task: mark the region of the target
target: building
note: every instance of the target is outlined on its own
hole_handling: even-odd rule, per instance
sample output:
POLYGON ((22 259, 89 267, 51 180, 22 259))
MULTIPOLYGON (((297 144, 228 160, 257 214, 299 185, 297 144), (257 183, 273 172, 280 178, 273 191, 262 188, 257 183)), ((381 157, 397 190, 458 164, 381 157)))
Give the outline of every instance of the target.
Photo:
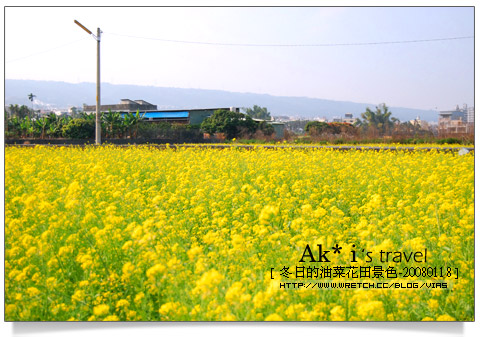
MULTIPOLYGON (((357 119, 355 118, 353 118, 353 114, 349 113, 346 113, 344 117, 337 117, 337 116, 332 118, 332 122, 337 123, 342 123, 353 124, 355 123, 357 119)), ((327 121, 325 120, 324 120, 325 122, 327 121)))
POLYGON ((454 110, 442 111, 439 112, 439 118, 441 119, 460 120, 465 123, 469 122, 468 121, 469 110, 470 108, 473 115, 474 109, 473 107, 468 108, 467 104, 463 104, 463 108, 460 108, 458 104, 454 110))
POLYGON ((354 119, 353 114, 349 113, 346 113, 344 118, 342 120, 343 123, 354 124, 356 122, 357 118, 355 118, 354 119))
POLYGON ((422 130, 429 130, 430 128, 430 126, 428 122, 423 120, 422 121, 418 115, 415 119, 409 121, 409 123, 415 126, 417 126, 422 130))
POLYGON ((266 122, 270 124, 273 126, 275 134, 275 138, 277 139, 281 139, 284 138, 285 123, 279 122, 272 122, 268 121, 266 122))
POLYGON ((468 107, 467 112, 467 123, 474 123, 474 107, 468 107))
POLYGON ((274 120, 280 122, 284 122, 289 121, 292 119, 288 116, 273 116, 274 120))
MULTIPOLYGON (((142 115, 144 122, 153 123, 162 123, 160 122, 183 124, 199 125, 207 118, 213 115, 216 110, 227 110, 236 112, 240 112, 240 108, 235 107, 223 108, 188 109, 174 110, 158 110, 156 105, 151 104, 143 100, 137 100, 133 101, 129 99, 122 99, 119 104, 111 105, 101 105, 100 110, 104 112, 110 111, 119 112, 123 115, 129 113, 136 113, 138 110, 142 115)), ((266 121, 268 123, 272 125, 275 131, 276 138, 279 139, 284 137, 284 130, 285 124, 280 122, 266 121)), ((88 113, 96 111, 96 106, 90 105, 84 105, 84 111, 88 113)))
POLYGON ((265 122, 269 124, 273 127, 276 139, 281 139, 284 137, 285 123, 283 122, 275 121, 271 120, 267 120, 252 118, 254 121, 259 123, 261 122, 265 122))
POLYGON ((211 116, 217 110, 228 110, 232 111, 239 112, 239 108, 232 107, 228 108, 218 108, 196 109, 168 110, 162 110, 146 111, 142 112, 144 122, 155 122, 153 123, 165 122, 187 124, 197 125, 202 123, 205 119, 211 116))
MULTIPOLYGON (((144 120, 148 122, 174 122, 188 124, 201 124, 203 120, 212 115, 217 109, 239 112, 239 108, 232 107, 228 108, 187 109, 177 110, 158 110, 157 106, 143 100, 139 100, 121 99, 119 104, 100 105, 100 112, 106 112, 110 111, 124 113, 135 113, 138 111, 143 114, 144 120)), ((84 105, 82 110, 88 113, 96 112, 96 105, 84 105)))
MULTIPOLYGON (((153 111, 157 110, 157 106, 147 102, 143 100, 135 100, 133 101, 129 99, 121 99, 120 104, 106 105, 100 105, 100 112, 106 112, 110 110, 120 112, 132 112, 141 111, 139 112, 153 111)), ((96 112, 96 105, 83 105, 83 111, 87 113, 92 112, 96 112)))
POLYGON ((439 113, 438 132, 440 136, 443 136, 455 134, 473 134, 474 130, 474 107, 468 107, 465 103, 462 109, 457 105, 455 110, 441 111, 439 113))

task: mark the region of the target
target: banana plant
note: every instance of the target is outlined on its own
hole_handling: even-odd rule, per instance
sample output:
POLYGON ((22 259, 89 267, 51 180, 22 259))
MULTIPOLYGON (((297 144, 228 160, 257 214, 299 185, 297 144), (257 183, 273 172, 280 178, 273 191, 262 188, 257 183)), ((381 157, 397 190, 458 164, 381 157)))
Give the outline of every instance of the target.
POLYGON ((8 129, 11 135, 16 136, 20 136, 22 132, 21 123, 23 121, 16 116, 14 116, 7 120, 8 125, 8 129))
POLYGON ((47 118, 43 117, 44 118, 39 118, 39 119, 35 121, 36 125, 40 130, 40 138, 43 139, 45 138, 45 130, 47 127, 49 123, 49 122, 47 118))
POLYGON ((119 112, 112 112, 109 108, 108 112, 102 115, 102 121, 105 123, 106 127, 107 135, 111 138, 115 137, 115 133, 121 131, 122 127, 123 127, 122 120, 121 116, 119 112))
POLYGON ((80 117, 86 120, 91 120, 95 121, 96 119, 96 115, 95 113, 91 113, 89 114, 85 112, 82 112, 80 115, 82 116, 80 117))
POLYGON ((22 135, 25 139, 26 138, 31 135, 33 135, 34 129, 33 124, 29 117, 27 117, 23 119, 20 126, 21 127, 22 135))
POLYGON ((131 113, 129 113, 125 114, 123 122, 125 129, 128 130, 130 138, 132 138, 132 131, 135 126, 135 130, 133 134, 133 138, 136 138, 138 130, 138 124, 143 118, 145 114, 146 113, 144 113, 140 115, 139 109, 135 114, 131 113))
POLYGON ((50 123, 49 125, 48 123, 48 127, 47 134, 51 137, 55 137, 59 136, 61 130, 60 123, 50 123))

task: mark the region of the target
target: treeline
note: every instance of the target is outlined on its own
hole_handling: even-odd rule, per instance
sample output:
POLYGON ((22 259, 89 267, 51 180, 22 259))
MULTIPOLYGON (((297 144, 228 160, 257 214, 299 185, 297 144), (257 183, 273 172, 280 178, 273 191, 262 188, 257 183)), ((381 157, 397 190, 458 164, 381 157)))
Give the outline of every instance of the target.
MULTIPOLYGON (((156 122, 144 121, 143 116, 140 112, 123 114, 111 111, 101 114, 102 139, 175 139, 179 141, 199 141, 204 138, 204 132, 220 139, 247 138, 253 138, 264 139, 273 137, 274 131, 273 126, 264 121, 255 121, 248 115, 227 110, 216 110, 212 116, 204 120, 201 125, 196 125, 162 122, 156 122)), ((94 139, 96 113, 89 114, 82 112, 77 112, 71 116, 64 115, 60 116, 53 113, 46 116, 40 116, 34 111, 25 106, 11 105, 5 112, 5 135, 6 139, 27 138, 54 139, 58 138, 77 139, 94 139)), ((262 116, 270 118, 266 108, 255 107, 245 112, 254 114, 258 117, 262 116)))
MULTIPOLYGON (((239 139, 262 142, 275 140, 274 128, 267 120, 272 119, 269 111, 265 108, 255 106, 251 109, 243 109, 245 113, 234 112, 227 110, 218 110, 199 125, 143 121, 143 115, 138 112, 125 114, 110 111, 101 115, 102 139, 170 139, 181 142, 195 141, 200 143, 206 135, 221 140, 239 139)), ((422 143, 473 143, 473 135, 445 138, 439 139, 433 129, 422 127, 419 123, 401 122, 393 116, 384 103, 372 110, 368 108, 354 124, 334 122, 330 123, 315 121, 291 121, 285 123, 284 139, 291 142, 308 143, 353 143, 396 142, 409 144, 422 143)), ((59 116, 53 113, 46 116, 40 116, 33 110, 24 105, 11 105, 5 112, 5 135, 6 139, 29 138, 52 139, 58 138, 77 139, 93 139, 95 135, 95 121, 96 115, 77 112, 71 116, 59 116)))
POLYGON ((329 123, 317 121, 294 121, 286 123, 287 130, 297 134, 291 137, 295 141, 321 143, 348 144, 390 142, 409 144, 431 143, 450 144, 469 144, 473 143, 473 135, 458 135, 458 137, 438 137, 436 130, 430 127, 426 128, 416 121, 412 122, 400 122, 397 118, 393 117, 391 112, 385 104, 381 104, 373 110, 368 108, 355 123, 351 124, 335 122, 329 123))
MULTIPOLYGON (((46 116, 40 116, 34 111, 29 109, 25 106, 10 106, 9 111, 5 110, 5 138, 38 138, 42 139, 53 138, 85 139, 94 138, 95 132, 95 124, 96 114, 79 113, 74 117, 66 115, 61 116, 51 113, 46 116)), ((139 112, 126 114, 123 118, 119 112, 113 112, 101 113, 101 125, 103 138, 135 138, 138 132, 138 125, 142 118, 139 112)))
POLYGON ((385 104, 381 104, 373 110, 366 108, 366 111, 353 124, 336 122, 331 123, 316 121, 297 121, 287 122, 288 127, 294 131, 303 133, 313 138, 324 138, 341 136, 347 138, 363 137, 374 138, 382 138, 402 135, 403 136, 427 136, 434 137, 433 130, 423 128, 419 123, 400 122, 397 118, 393 117, 391 112, 385 104), (303 130, 299 129, 303 126, 303 130))
POLYGON ((216 135, 220 134, 227 139, 240 138, 268 138, 273 136, 274 132, 273 126, 265 121, 255 121, 248 113, 246 114, 221 109, 215 111, 213 115, 203 121, 200 127, 202 131, 211 135, 216 135))

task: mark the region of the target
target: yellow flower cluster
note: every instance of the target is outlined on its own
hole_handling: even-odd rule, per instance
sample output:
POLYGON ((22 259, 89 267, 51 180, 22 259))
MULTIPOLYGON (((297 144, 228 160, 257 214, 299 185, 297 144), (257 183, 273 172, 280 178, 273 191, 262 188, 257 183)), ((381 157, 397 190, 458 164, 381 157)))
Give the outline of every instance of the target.
MULTIPOLYGON (((157 149, 148 147, 38 147, 32 148, 6 147, 5 155, 5 320, 187 320, 333 320, 474 320, 474 155, 423 151, 337 151, 330 149, 244 149, 233 147, 221 150, 202 148, 157 149), (396 282, 447 281, 450 289, 280 289, 280 282, 327 282, 323 279, 295 279, 295 273, 288 279, 279 272, 284 266, 294 273, 307 244, 312 248, 320 244, 330 250, 336 243, 343 248, 342 254, 331 254, 330 266, 361 266, 376 265, 402 272, 403 268, 418 267, 458 268, 460 276, 398 278, 396 282), (379 261, 380 251, 414 252, 428 250, 428 263, 379 261), (356 247, 358 262, 352 264, 350 249, 356 247), (372 252, 373 261, 368 263, 362 250, 372 252)), ((323 267, 325 263, 304 263, 305 267, 323 267)))

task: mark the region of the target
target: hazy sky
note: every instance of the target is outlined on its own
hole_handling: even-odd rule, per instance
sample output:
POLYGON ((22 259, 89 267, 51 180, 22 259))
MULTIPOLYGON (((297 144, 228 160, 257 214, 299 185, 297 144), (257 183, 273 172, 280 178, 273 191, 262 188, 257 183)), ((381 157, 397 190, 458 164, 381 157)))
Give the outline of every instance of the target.
POLYGON ((52 80, 70 82, 96 82, 96 41, 73 22, 75 18, 94 32, 99 26, 103 32, 101 46, 101 82, 187 88, 213 89, 290 96, 302 96, 376 104, 383 102, 390 106, 445 110, 464 103, 473 106, 474 92, 474 39, 468 39, 415 43, 310 47, 230 46, 167 42, 158 39, 235 44, 272 44, 291 45, 314 44, 346 44, 433 39, 474 36, 474 11, 472 7, 350 8, 148 8, 10 8, 5 9, 5 78, 10 79, 52 80))

